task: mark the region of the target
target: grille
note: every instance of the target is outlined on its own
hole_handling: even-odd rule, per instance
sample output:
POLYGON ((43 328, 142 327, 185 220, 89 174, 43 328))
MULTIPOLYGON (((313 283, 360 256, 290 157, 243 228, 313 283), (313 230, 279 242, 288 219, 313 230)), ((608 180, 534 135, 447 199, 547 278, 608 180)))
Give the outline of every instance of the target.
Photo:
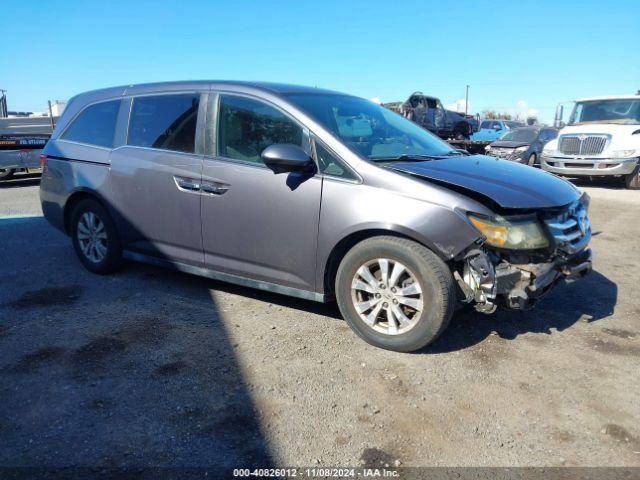
POLYGON ((596 168, 596 165, 593 163, 568 163, 564 163, 565 168, 590 169, 596 168))
POLYGON ((559 215, 546 219, 545 222, 555 241, 557 247, 562 250, 568 253, 574 253, 584 248, 588 243, 591 237, 591 228, 586 209, 582 203, 576 202, 559 215))
POLYGON ((602 135, 562 135, 559 144, 559 149, 562 154, 579 156, 597 155, 601 154, 604 150, 608 136, 602 135))

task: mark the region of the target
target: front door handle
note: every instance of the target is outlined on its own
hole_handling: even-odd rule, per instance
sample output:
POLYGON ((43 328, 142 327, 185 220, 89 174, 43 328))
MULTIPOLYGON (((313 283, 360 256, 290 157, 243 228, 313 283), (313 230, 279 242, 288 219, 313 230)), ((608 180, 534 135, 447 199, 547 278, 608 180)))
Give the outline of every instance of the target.
POLYGON ((225 193, 230 189, 230 185, 222 183, 216 182, 208 182, 204 181, 201 186, 201 190, 205 193, 216 195, 221 195, 225 193))
POLYGON ((174 177, 175 182, 179 189, 186 191, 195 192, 199 192, 201 189, 201 185, 200 181, 191 178, 179 177, 174 177))

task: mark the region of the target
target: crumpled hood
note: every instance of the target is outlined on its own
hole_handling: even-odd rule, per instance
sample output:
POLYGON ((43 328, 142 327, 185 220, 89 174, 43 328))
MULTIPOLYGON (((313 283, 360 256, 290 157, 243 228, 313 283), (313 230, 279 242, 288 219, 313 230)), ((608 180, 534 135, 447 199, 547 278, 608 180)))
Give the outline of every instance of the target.
POLYGON ((569 182, 544 171, 521 164, 482 155, 474 155, 416 162, 396 162, 388 164, 387 168, 403 172, 426 179, 462 187, 488 197, 504 208, 531 209, 564 206, 580 198, 580 192, 569 182))

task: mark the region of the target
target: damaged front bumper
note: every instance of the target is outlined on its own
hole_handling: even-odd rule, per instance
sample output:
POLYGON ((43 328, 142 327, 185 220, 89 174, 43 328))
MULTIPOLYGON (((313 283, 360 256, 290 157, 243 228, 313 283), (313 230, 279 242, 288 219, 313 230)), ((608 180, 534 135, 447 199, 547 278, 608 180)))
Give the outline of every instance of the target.
POLYGON ((477 245, 466 252, 454 274, 463 294, 463 302, 474 303, 476 310, 486 313, 491 313, 500 305, 513 310, 525 310, 530 308, 559 282, 563 280, 571 280, 588 274, 592 269, 592 253, 588 246, 591 236, 591 226, 587 215, 588 197, 583 196, 580 200, 565 208, 540 213, 540 221, 550 240, 549 248, 536 251, 517 250, 509 251, 501 250, 484 245, 477 245))
POLYGON ((462 273, 454 272, 455 277, 463 293, 465 303, 473 303, 477 311, 485 313, 493 313, 499 305, 514 310, 526 310, 534 306, 537 301, 547 293, 558 283, 564 280, 569 281, 586 275, 592 271, 592 253, 589 248, 569 255, 559 254, 549 261, 541 263, 514 263, 501 259, 497 261, 491 253, 476 249, 469 252, 466 256, 462 273))

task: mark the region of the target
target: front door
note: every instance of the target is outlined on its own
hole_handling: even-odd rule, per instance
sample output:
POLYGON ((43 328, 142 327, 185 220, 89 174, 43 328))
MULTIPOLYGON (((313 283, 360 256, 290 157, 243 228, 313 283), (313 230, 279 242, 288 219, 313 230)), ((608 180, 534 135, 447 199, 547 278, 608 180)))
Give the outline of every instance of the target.
POLYGON ((124 248, 135 253, 150 255, 167 261, 185 263, 201 267, 204 263, 200 212, 201 196, 199 190, 202 167, 202 155, 196 152, 196 134, 200 97, 200 93, 178 93, 135 97, 132 102, 129 127, 126 144, 111 152, 111 185, 115 207, 123 226, 124 248))
POLYGON ((217 130, 214 135, 216 147, 212 156, 205 156, 202 179, 202 209, 203 243, 206 266, 212 269, 252 279, 308 291, 315 291, 316 254, 322 181, 320 176, 297 173, 275 174, 263 164, 259 154, 269 145, 279 143, 296 144, 310 152, 308 132, 298 123, 275 106, 254 98, 228 94, 217 98, 217 130))

